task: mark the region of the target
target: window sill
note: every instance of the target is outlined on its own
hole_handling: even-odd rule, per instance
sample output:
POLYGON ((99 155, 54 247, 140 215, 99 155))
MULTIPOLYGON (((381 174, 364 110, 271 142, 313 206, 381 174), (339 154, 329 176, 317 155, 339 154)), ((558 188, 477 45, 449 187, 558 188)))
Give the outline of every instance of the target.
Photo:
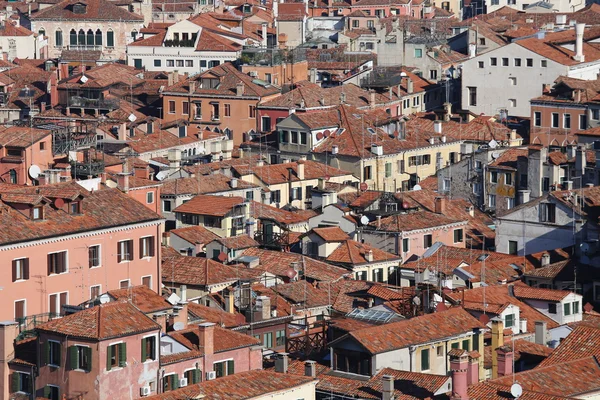
POLYGON ((90 269, 94 269, 101 268, 101 265, 98 265, 90 267, 90 269))
POLYGON ((54 273, 48 274, 48 277, 57 276, 63 275, 68 273, 68 271, 60 273, 54 273))
POLYGON ((47 364, 48 367, 55 368, 60 368, 60 367, 59 365, 51 364, 47 364))
POLYGON ((11 282, 13 283, 17 283, 24 282, 28 281, 28 279, 18 279, 11 282))

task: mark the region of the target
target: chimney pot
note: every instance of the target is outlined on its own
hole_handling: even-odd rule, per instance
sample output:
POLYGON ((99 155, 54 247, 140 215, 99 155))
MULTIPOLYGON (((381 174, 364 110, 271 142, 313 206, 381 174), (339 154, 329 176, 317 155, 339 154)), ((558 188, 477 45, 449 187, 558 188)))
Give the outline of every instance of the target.
POLYGON ((389 375, 384 375, 382 378, 382 400, 393 400, 394 398, 394 380, 393 376, 389 375))
POLYGON ((289 360, 288 353, 279 353, 277 359, 276 357, 275 366, 275 371, 279 373, 288 373, 289 360))
POLYGON ((305 362, 305 376, 309 377, 316 378, 316 362, 311 360, 309 360, 305 362))

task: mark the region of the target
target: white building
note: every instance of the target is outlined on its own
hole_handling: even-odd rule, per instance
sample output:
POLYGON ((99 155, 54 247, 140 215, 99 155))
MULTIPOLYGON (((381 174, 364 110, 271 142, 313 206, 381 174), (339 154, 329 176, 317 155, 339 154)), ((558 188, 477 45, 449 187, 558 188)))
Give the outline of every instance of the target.
POLYGON ((518 40, 507 45, 490 51, 465 61, 462 66, 462 109, 478 114, 495 115, 505 108, 510 116, 530 117, 530 99, 541 96, 544 85, 552 85, 555 79, 561 75, 588 80, 597 79, 597 75, 600 70, 600 51, 591 44, 600 41, 600 37, 594 37, 592 31, 583 33, 584 24, 578 24, 577 45, 575 29, 547 33, 539 32, 536 36, 518 40))

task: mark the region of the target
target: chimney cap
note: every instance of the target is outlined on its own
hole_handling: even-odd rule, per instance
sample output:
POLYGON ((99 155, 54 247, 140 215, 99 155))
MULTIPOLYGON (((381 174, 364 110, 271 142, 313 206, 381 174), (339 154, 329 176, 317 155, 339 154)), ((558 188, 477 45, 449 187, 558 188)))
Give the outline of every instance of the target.
POLYGON ((198 326, 203 328, 214 327, 216 324, 212 322, 202 322, 204 323, 200 323, 198 326))

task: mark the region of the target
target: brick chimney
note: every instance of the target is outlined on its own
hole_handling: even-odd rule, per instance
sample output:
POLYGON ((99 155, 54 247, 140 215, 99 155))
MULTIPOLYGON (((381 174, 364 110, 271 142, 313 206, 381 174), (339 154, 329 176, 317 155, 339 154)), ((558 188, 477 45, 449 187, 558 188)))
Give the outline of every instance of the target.
POLYGON ((492 378, 494 379, 498 377, 498 359, 496 349, 503 346, 504 332, 504 325, 502 320, 498 318, 493 318, 492 321, 492 358, 492 378))
POLYGON ((445 214, 446 210, 446 199, 442 197, 436 197, 435 200, 435 213, 441 214, 445 214))
POLYGON ((393 400, 394 398, 394 380, 393 376, 389 375, 384 375, 382 378, 382 400, 393 400))
POLYGON ((298 160, 297 165, 297 176, 299 180, 304 180, 305 178, 305 162, 302 160, 298 160))
POLYGON ((513 363, 514 355, 513 351, 511 347, 507 345, 497 348, 496 350, 498 365, 498 377, 507 376, 511 375, 513 371, 513 363))
POLYGON ((450 365, 452 384, 452 393, 451 400, 468 400, 468 377, 469 359, 467 350, 457 349, 453 349, 448 353, 450 360, 450 365))
POLYGON ((236 96, 243 96, 244 94, 244 83, 240 81, 240 82, 236 84, 236 96))
POLYGON ((214 330, 215 324, 210 322, 205 322, 198 325, 198 329, 199 345, 200 349, 203 350, 205 355, 212 355, 214 352, 214 330))
MULTIPOLYGON (((467 381, 468 387, 479 382, 479 360, 481 356, 477 351, 471 351, 469 354, 469 361, 468 370, 467 381)), ((475 337, 472 338, 475 339, 475 337)))

